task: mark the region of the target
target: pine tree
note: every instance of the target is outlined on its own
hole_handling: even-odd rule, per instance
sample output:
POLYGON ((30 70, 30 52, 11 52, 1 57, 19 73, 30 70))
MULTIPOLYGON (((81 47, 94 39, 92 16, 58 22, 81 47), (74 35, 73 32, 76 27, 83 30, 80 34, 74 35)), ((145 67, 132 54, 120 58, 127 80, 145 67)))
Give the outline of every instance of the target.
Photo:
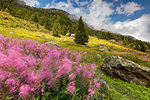
POLYGON ((30 20, 38 23, 38 15, 35 13, 34 12, 31 16, 30 20))
POLYGON ((135 44, 135 49, 137 50, 141 50, 141 46, 139 45, 139 41, 136 41, 135 44))
POLYGON ((52 26, 53 36, 60 37, 59 34, 61 34, 61 30, 62 32, 61 27, 59 20, 60 22, 60 16, 57 16, 57 18, 55 22, 54 23, 53 28, 52 26))
POLYGON ((125 38, 123 41, 123 45, 126 46, 128 45, 127 40, 125 38))
POLYGON ((89 37, 85 29, 84 24, 82 20, 82 17, 80 17, 78 25, 78 29, 76 34, 75 35, 75 39, 74 40, 76 44, 82 44, 83 45, 88 42, 89 37))
POLYGON ((147 51, 146 50, 145 46, 143 42, 140 43, 141 49, 141 51, 143 52, 147 51))
POLYGON ((67 28, 66 24, 65 26, 64 24, 62 28, 62 33, 60 34, 65 35, 66 35, 68 31, 67 28))

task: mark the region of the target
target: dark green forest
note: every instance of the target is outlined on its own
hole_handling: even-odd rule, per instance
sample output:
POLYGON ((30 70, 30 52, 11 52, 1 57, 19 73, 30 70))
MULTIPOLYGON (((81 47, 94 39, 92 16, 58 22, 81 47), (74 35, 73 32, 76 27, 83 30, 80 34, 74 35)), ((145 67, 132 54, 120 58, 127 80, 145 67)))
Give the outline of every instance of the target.
MULTIPOLYGON (((76 20, 71 20, 69 17, 70 14, 62 10, 52 8, 50 9, 37 8, 28 6, 22 1, 18 0, 0 0, 0 10, 10 13, 13 16, 23 19, 32 21, 38 23, 43 26, 48 30, 52 31, 53 32, 53 36, 55 36, 59 37, 61 33, 61 35, 66 35, 66 33, 75 34, 78 32, 78 27, 77 29, 78 21, 76 20)), ((125 46, 128 47, 144 52, 146 52, 149 48, 150 50, 150 43, 148 42, 144 42, 140 40, 138 40, 130 36, 126 36, 119 34, 97 30, 95 30, 85 25, 86 33, 92 36, 96 36, 98 38, 108 40, 115 40, 115 41, 120 43, 125 46)))

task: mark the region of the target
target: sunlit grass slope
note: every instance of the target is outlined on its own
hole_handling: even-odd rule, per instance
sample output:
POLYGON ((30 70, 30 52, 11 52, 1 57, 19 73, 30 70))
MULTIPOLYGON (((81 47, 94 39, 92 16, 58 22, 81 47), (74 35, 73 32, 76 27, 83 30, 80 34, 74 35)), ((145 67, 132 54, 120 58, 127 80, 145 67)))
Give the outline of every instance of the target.
POLYGON ((28 21, 14 17, 9 14, 5 12, 0 11, 0 25, 2 25, 4 27, 11 28, 9 27, 14 28, 25 29, 33 31, 49 32, 44 28, 44 27, 34 22, 30 21, 28 21))

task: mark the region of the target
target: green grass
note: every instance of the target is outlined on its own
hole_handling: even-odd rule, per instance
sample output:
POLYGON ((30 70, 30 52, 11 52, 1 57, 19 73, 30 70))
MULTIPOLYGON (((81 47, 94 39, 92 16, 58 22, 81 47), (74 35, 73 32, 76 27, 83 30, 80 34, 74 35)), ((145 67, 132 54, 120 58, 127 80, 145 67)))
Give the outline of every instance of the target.
MULTIPOLYGON (((6 36, 14 38, 31 39, 40 42, 46 42, 50 41, 58 43, 63 49, 69 48, 68 49, 73 51, 74 52, 82 52, 82 63, 92 63, 92 62, 96 63, 97 67, 97 74, 102 74, 102 73, 99 67, 100 67, 106 56, 116 55, 117 56, 121 56, 124 58, 128 59, 137 63, 144 66, 150 67, 150 62, 148 61, 144 61, 138 58, 138 56, 141 56, 143 54, 147 54, 135 50, 129 49, 132 51, 137 54, 133 55, 135 56, 124 53, 130 48, 126 48, 122 46, 115 44, 112 43, 108 41, 100 39, 98 39, 95 37, 90 37, 89 43, 87 44, 91 47, 89 48, 84 45, 75 44, 73 41, 73 38, 69 38, 68 36, 61 36, 61 38, 53 37, 49 31, 45 30, 43 26, 41 26, 38 28, 36 23, 31 22, 20 19, 13 17, 6 13, 0 12, 0 34, 3 34, 1 35, 6 36), (101 52, 98 50, 99 46, 99 43, 102 43, 109 47, 112 50, 108 52, 101 52), (101 55, 101 57, 100 58, 97 54, 101 55)), ((105 79, 109 86, 109 92, 105 99, 108 100, 150 100, 150 89, 140 85, 136 85, 135 83, 128 83, 118 79, 114 78, 111 77, 104 74, 104 76, 103 78, 105 79)))
POLYGON ((0 25, 4 26, 2 27, 13 28, 19 28, 20 30, 20 28, 29 30, 33 31, 48 32, 50 31, 47 30, 42 26, 34 22, 30 21, 28 21, 14 17, 9 14, 5 12, 0 11, 0 25))

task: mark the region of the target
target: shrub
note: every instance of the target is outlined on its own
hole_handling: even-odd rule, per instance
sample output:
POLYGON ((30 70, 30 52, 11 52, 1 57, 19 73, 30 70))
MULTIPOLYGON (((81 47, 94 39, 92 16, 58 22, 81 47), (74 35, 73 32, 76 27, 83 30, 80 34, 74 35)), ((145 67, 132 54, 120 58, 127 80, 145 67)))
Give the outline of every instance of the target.
POLYGON ((90 98, 100 98, 105 95, 103 93, 102 95, 101 87, 103 83, 103 80, 98 80, 96 75, 95 72, 96 66, 94 63, 87 65, 89 64, 82 64, 80 63, 81 59, 80 53, 72 53, 71 51, 67 50, 60 50, 60 48, 56 48, 55 46, 49 46, 45 44, 40 44, 34 41, 30 40, 23 40, 11 39, 7 37, 2 37, 1 35, 0 40, 0 99, 5 99, 9 97, 12 99, 15 99, 19 98, 24 99, 45 98, 46 100, 51 99, 61 99, 68 100, 72 99, 72 98, 77 100, 85 98, 85 99, 90 98))

